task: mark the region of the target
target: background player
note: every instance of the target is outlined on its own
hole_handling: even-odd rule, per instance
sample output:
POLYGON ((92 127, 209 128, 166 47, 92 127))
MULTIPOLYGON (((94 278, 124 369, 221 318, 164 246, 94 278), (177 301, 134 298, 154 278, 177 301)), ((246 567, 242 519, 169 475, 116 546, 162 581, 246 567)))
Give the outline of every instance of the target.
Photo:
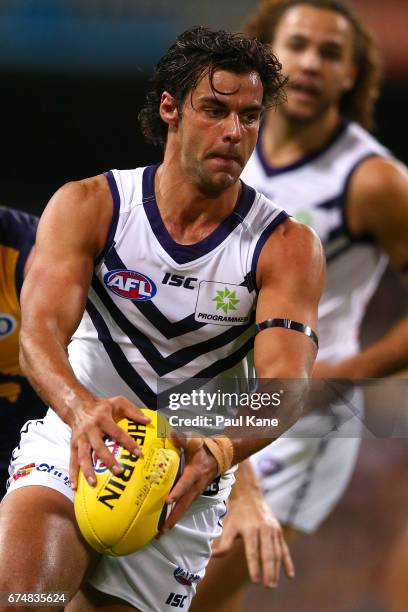
MULTIPOLYGON (((379 341, 360 351, 358 341, 359 326, 367 304, 377 285, 388 259, 407 281, 408 253, 408 183, 406 170, 365 130, 373 126, 373 107, 379 89, 379 67, 374 43, 354 12, 343 2, 335 0, 264 0, 249 20, 246 29, 247 33, 272 46, 289 78, 286 102, 266 115, 255 152, 244 170, 243 178, 298 218, 314 227, 324 243, 328 265, 327 283, 319 309, 320 349, 313 376, 324 378, 358 378, 387 376, 402 369, 408 362, 408 320, 404 319, 379 341)), ((269 505, 291 538, 298 532, 313 533, 328 514, 347 486, 356 460, 359 444, 359 419, 349 418, 353 411, 358 413, 362 398, 356 392, 346 400, 353 407, 347 418, 338 407, 332 411, 326 436, 320 415, 302 418, 292 431, 252 459, 269 505), (346 417, 346 421, 337 436, 329 435, 330 427, 338 427, 346 417)), ((270 587, 277 584, 281 559, 288 574, 293 576, 293 567, 277 521, 268 515, 254 483, 248 491, 234 489, 231 507, 222 538, 214 550, 222 553, 229 549, 237 534, 243 535, 251 576, 256 582, 262 578, 270 587), (248 511, 248 498, 257 506, 248 511), (258 515, 258 529, 252 522, 258 515)), ((248 579, 242 540, 237 540, 228 558, 211 561, 205 580, 193 605, 193 609, 239 610, 238 588, 248 579)))
MULTIPOLYGON (((314 327, 324 268, 319 241, 311 230, 287 218, 286 214, 237 180, 256 143, 261 111, 279 98, 282 82, 278 63, 267 47, 246 37, 196 28, 181 35, 158 65, 147 104, 141 115, 144 134, 166 146, 162 165, 127 171, 116 171, 64 186, 52 199, 40 221, 34 262, 23 289, 22 362, 34 385, 52 407, 43 421, 24 434, 12 465, 15 474, 31 457, 35 467, 27 476, 14 481, 0 509, 0 591, 56 590, 76 592, 90 564, 90 553, 79 536, 74 519, 68 476, 75 487, 79 464, 91 484, 95 482, 90 453, 92 448, 119 478, 121 470, 102 440, 107 433, 135 454, 141 449, 114 423, 122 416, 146 422, 136 405, 156 406, 158 379, 166 373, 185 378, 247 373, 246 356, 253 345, 253 307, 259 322, 274 316, 293 319, 314 327), (197 315, 214 311, 214 289, 231 285, 238 296, 233 309, 240 321, 227 325, 201 322, 197 315), (200 279, 193 291, 160 286, 166 271, 200 279), (30 507, 30 523, 24 520, 30 507)), ((166 609, 176 591, 187 609, 198 579, 202 576, 233 476, 226 473, 212 496, 201 496, 170 532, 134 555, 118 559, 102 558, 89 580, 97 590, 115 596, 116 610, 132 607, 145 611, 166 609), (181 567, 192 575, 192 584, 176 584, 174 572, 181 567)), ((306 334, 276 327, 258 334, 253 353, 260 377, 304 378, 311 370, 317 349, 306 334)), ((169 527, 204 490, 218 472, 214 457, 203 447, 187 454, 185 470, 169 498, 177 502, 169 527)), ((233 442, 234 464, 264 445, 265 441, 243 439, 233 442)), ((87 586, 71 608, 83 611, 95 607, 96 590, 87 586)))
POLYGON ((31 254, 34 243, 38 219, 32 215, 4 207, 0 207, 0 398, 1 425, 0 432, 0 498, 4 494, 7 478, 11 452, 18 442, 20 429, 27 420, 42 417, 45 413, 45 406, 35 393, 21 372, 18 357, 21 320, 19 298, 24 275, 28 270, 32 260, 31 254))

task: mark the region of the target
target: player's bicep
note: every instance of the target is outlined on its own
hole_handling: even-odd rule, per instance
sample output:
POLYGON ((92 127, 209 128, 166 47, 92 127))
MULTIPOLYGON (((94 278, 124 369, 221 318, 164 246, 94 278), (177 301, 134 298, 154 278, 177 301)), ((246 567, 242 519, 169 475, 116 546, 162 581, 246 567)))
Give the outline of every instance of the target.
POLYGON ((394 166, 389 171, 388 181, 384 176, 383 211, 383 215, 380 214, 374 229, 376 241, 389 257, 392 267, 399 272, 400 272, 408 286, 408 173, 406 168, 398 166, 394 166))
POLYGON ((51 332, 55 334, 63 341, 68 341, 78 325, 85 306, 87 291, 92 273, 92 259, 85 257, 60 258, 57 264, 51 265, 46 253, 37 252, 22 289, 21 296, 22 322, 23 330, 47 328, 51 332))
POLYGON ((316 344, 313 333, 317 333, 317 317, 318 305, 323 288, 325 265, 321 243, 311 230, 292 221, 287 221, 276 236, 272 235, 261 255, 259 262, 260 268, 258 277, 260 289, 256 315, 257 323, 261 324, 272 319, 289 320, 296 323, 290 327, 271 327, 258 332, 255 343, 255 363, 258 377, 273 377, 285 372, 287 376, 302 377, 308 373, 316 356, 316 344))
POLYGON ((380 158, 373 158, 366 161, 356 172, 351 182, 348 206, 348 215, 351 229, 356 236, 368 235, 389 257, 391 265, 402 274, 408 285, 408 172, 406 167, 395 160, 380 158))
POLYGON ((23 323, 23 331, 45 328, 58 336, 60 340, 67 342, 78 325, 85 307, 87 292, 91 279, 95 260, 105 243, 113 210, 103 181, 96 184, 86 183, 70 184, 63 187, 52 199, 46 209, 39 223, 34 258, 24 283, 21 296, 23 323))

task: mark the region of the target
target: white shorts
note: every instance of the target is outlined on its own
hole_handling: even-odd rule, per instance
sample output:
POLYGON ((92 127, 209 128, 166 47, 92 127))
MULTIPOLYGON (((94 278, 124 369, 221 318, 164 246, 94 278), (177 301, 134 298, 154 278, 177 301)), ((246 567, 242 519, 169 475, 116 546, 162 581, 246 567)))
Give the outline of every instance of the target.
POLYGON ((281 523, 306 533, 314 532, 331 511, 344 492, 350 480, 356 463, 363 430, 362 418, 363 410, 363 398, 360 389, 355 389, 345 405, 338 406, 325 416, 321 413, 314 413, 302 418, 280 438, 251 457, 252 464, 259 479, 268 505, 281 523))
MULTIPOLYGON (((127 601, 143 612, 160 612, 177 607, 188 611, 199 581, 203 578, 211 553, 211 542, 221 534, 222 528, 221 520, 226 510, 226 501, 235 477, 231 474, 223 478, 211 495, 201 495, 173 529, 159 539, 152 542, 135 554, 124 557, 114 557, 102 556, 88 582, 97 589, 127 601)), ((13 452, 7 494, 18 488, 29 485, 43 485, 59 491, 73 502, 74 495, 69 482, 69 456, 70 428, 50 409, 44 419, 28 421, 22 429, 20 444, 13 452)))

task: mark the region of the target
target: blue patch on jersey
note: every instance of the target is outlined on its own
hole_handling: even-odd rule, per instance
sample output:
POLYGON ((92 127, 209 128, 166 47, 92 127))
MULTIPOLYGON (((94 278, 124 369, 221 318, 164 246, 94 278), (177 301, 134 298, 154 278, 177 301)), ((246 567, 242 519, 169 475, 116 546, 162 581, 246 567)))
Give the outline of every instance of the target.
POLYGON ((125 269, 116 269, 108 272, 104 275, 104 282, 108 289, 115 294, 125 299, 140 301, 149 301, 154 297, 157 291, 157 287, 151 279, 145 275, 139 272, 125 269))

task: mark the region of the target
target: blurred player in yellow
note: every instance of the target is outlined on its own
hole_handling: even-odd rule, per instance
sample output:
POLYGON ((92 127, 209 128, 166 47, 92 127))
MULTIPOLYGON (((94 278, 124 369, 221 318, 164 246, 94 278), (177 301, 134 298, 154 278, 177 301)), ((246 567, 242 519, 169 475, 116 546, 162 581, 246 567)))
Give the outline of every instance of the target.
MULTIPOLYGON (((379 66, 373 41, 352 9, 341 0, 263 0, 248 21, 245 32, 271 45, 289 79, 286 101, 266 114, 256 148, 243 173, 244 180, 314 229, 324 244, 328 266, 326 288, 319 307, 319 356, 313 372, 316 378, 364 378, 389 376, 408 364, 408 320, 404 319, 382 338, 362 351, 359 346, 359 328, 366 306, 376 287, 388 260, 407 282, 408 276, 408 179, 406 169, 367 131, 373 126, 373 107, 379 92, 379 66)), ((250 459, 261 484, 264 500, 255 482, 248 488, 244 480, 234 488, 222 538, 214 547, 215 554, 228 553, 226 557, 212 559, 193 605, 194 610, 240 610, 241 589, 250 577, 271 587, 277 585, 281 563, 289 577, 295 573, 279 521, 290 538, 297 533, 313 533, 327 516, 346 488, 355 465, 360 441, 362 398, 356 389, 347 397, 344 405, 302 418, 285 436, 250 459)))
POLYGON ((35 393, 21 372, 19 364, 19 337, 21 322, 19 298, 24 276, 28 269, 32 259, 31 254, 34 243, 38 219, 31 215, 5 207, 0 207, 0 414, 1 418, 0 437, 0 499, 5 491, 11 452, 18 443, 20 429, 27 420, 39 418, 45 414, 45 406, 35 393))

